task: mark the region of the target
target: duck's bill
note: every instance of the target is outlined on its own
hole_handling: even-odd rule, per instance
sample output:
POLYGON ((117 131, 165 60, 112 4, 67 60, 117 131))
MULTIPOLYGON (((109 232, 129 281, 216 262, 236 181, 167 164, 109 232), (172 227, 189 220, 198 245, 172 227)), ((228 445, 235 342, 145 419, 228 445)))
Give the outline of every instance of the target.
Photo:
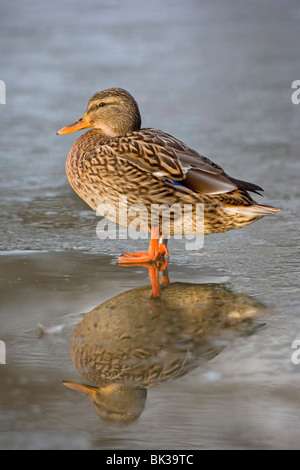
POLYGON ((74 132, 83 129, 93 127, 93 125, 85 115, 83 115, 80 119, 68 126, 64 127, 58 131, 57 132, 58 135, 73 133, 74 132))
POLYGON ((92 397, 97 393, 98 389, 97 387, 92 386, 83 384, 75 383, 76 382, 63 381, 63 385, 64 385, 70 389, 82 392, 90 397, 92 397))

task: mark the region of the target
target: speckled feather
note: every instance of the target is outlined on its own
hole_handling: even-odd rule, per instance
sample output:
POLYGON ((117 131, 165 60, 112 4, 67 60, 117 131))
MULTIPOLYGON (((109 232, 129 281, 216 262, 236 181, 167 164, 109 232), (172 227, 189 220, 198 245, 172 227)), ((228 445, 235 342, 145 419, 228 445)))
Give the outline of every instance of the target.
MULTIPOLYGON (((174 204, 204 204, 205 216, 205 234, 224 231, 242 227, 257 219, 263 214, 259 212, 261 206, 257 206, 258 213, 244 214, 240 212, 232 213, 236 207, 248 207, 256 204, 246 190, 237 188, 227 193, 213 194, 198 193, 184 185, 185 173, 179 156, 172 147, 168 147, 162 138, 163 132, 158 133, 160 140, 153 139, 154 143, 150 144, 149 139, 151 135, 156 136, 155 132, 148 130, 142 130, 127 134, 123 137, 107 140, 99 130, 93 129, 81 136, 73 146, 68 156, 66 168, 67 176, 71 185, 81 198, 87 202, 95 211, 100 204, 105 202, 118 207, 119 196, 127 196, 128 205, 143 204, 150 210, 151 204, 166 204, 170 206, 174 204), (174 185, 173 181, 181 181, 183 185, 174 185), (158 171, 162 176, 155 175, 158 171)), ((225 175, 222 169, 216 165, 211 165, 213 175, 225 175)), ((202 161, 199 157, 199 168, 210 168, 209 160, 202 161)), ((177 143, 176 139, 172 139, 173 144, 177 143)), ((133 220, 129 216, 128 224, 133 220)), ((191 158, 196 158, 197 154, 191 158)))

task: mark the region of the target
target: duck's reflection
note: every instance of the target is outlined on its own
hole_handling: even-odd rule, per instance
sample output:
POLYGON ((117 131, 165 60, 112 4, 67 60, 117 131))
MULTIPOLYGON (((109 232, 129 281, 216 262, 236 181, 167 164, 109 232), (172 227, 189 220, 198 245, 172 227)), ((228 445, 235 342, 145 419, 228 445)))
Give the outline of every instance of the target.
MULTIPOLYGON (((151 298, 149 286, 132 289, 105 302, 86 314, 82 322, 78 324, 71 337, 71 354, 73 362, 81 375, 94 385, 85 385, 72 382, 63 382, 70 388, 84 392, 94 403, 96 412, 103 421, 128 424, 136 420, 142 412, 145 406, 148 388, 183 375, 218 354, 225 346, 231 335, 248 333, 257 328, 257 319, 266 313, 267 309, 247 295, 232 292, 222 285, 212 284, 167 283, 167 274, 163 273, 165 283, 161 288, 162 294, 160 298, 151 298)), ((156 281, 160 266, 152 268, 156 281)))

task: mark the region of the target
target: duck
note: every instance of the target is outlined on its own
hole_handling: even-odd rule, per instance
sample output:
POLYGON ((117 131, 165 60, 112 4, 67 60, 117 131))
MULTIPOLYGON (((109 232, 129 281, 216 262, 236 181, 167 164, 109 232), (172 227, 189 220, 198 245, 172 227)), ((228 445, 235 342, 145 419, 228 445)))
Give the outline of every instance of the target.
POLYGON ((145 232, 150 232, 150 244, 147 252, 125 253, 117 259, 119 263, 149 263, 168 258, 167 239, 173 235, 206 235, 241 228, 263 217, 278 212, 278 208, 257 203, 249 193, 260 194, 263 190, 260 186, 233 177, 226 173, 223 168, 173 136, 155 128, 142 128, 139 107, 133 96, 124 88, 110 88, 95 93, 89 100, 86 111, 77 121, 59 130, 58 135, 68 134, 83 129, 90 129, 78 138, 71 148, 66 161, 66 174, 71 187, 94 211, 117 224, 145 232))

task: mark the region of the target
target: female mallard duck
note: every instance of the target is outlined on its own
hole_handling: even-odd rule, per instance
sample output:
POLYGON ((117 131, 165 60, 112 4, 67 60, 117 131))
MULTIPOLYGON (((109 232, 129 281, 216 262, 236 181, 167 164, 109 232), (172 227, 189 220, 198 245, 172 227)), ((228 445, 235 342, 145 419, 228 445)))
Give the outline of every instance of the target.
POLYGON ((85 114, 74 123, 59 130, 57 134, 65 134, 91 127, 95 128, 81 135, 71 148, 66 163, 66 174, 71 185, 78 195, 95 210, 109 219, 132 228, 138 211, 140 213, 138 228, 152 233, 148 252, 128 253, 120 257, 119 261, 125 263, 154 261, 169 254, 165 243, 159 243, 159 237, 177 234, 182 230, 181 235, 201 233, 209 234, 243 227, 265 215, 277 212, 278 208, 257 204, 247 192, 263 191, 259 186, 236 179, 226 174, 222 168, 207 158, 201 155, 170 135, 156 129, 148 128, 141 129, 141 118, 137 103, 128 92, 120 88, 112 88, 94 94, 90 100, 85 114), (168 227, 163 222, 163 214, 167 209, 171 220, 168 227), (181 209, 187 209, 187 217, 183 219, 181 209), (197 210, 197 206, 204 208, 204 215, 197 210), (109 213, 108 206, 117 209, 109 213))

